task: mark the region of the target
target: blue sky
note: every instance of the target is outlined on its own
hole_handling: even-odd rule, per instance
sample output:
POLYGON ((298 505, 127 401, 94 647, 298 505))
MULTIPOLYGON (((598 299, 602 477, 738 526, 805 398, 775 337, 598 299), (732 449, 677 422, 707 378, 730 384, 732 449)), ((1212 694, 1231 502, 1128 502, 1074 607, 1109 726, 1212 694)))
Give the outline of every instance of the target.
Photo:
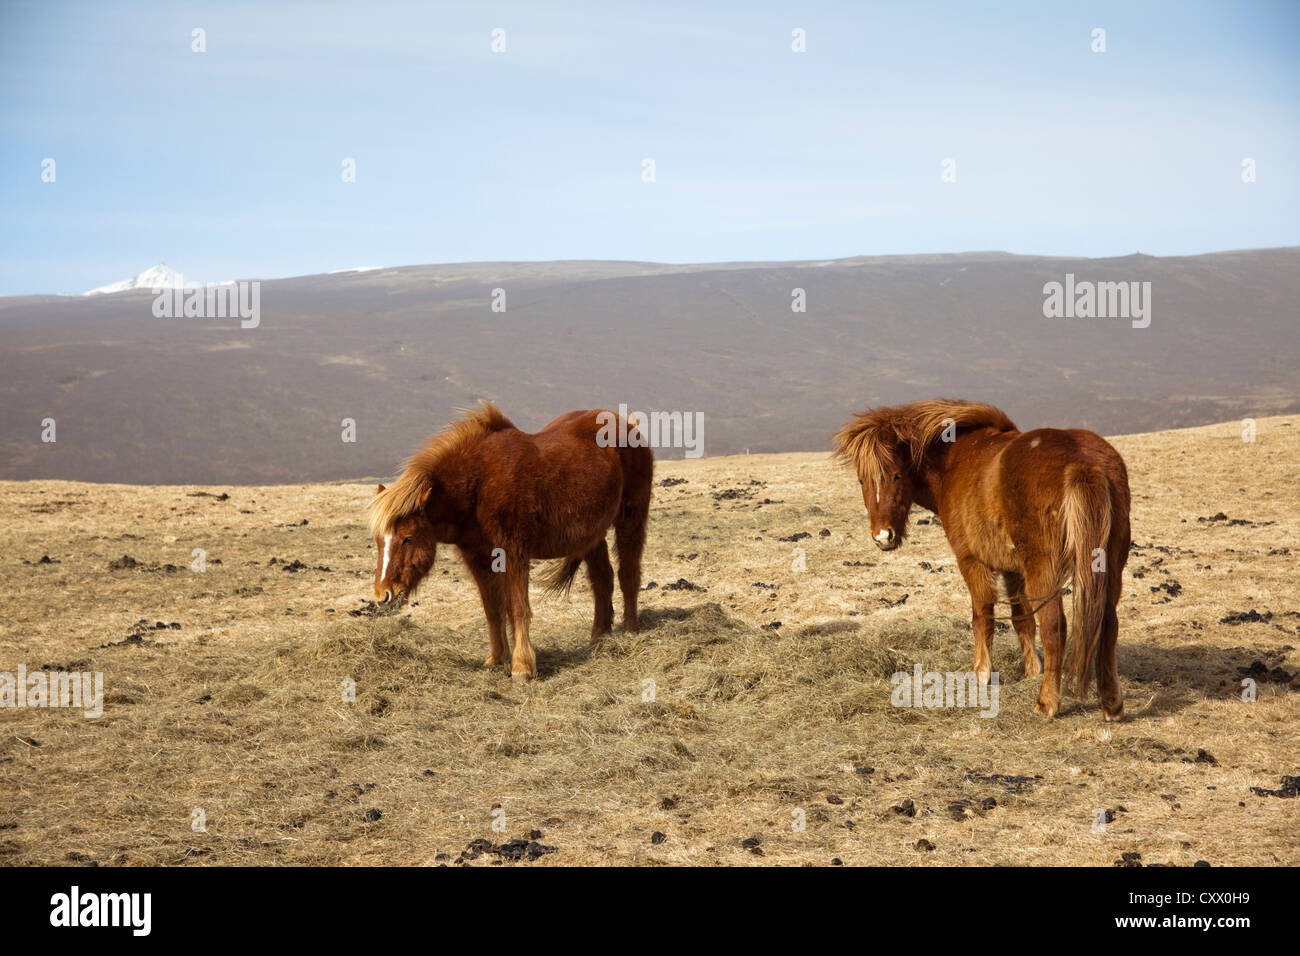
POLYGON ((1300 243, 1300 3, 715 3, 54 2, 0 3, 0 294, 84 291, 163 261, 194 279, 267 278, 362 266, 485 260, 600 258, 691 262, 981 250, 1070 255, 1177 254, 1300 243), (1105 28, 1107 52, 1091 52, 1091 30, 1105 28), (491 30, 505 29, 506 53, 491 53, 491 30), (806 29, 807 53, 790 51, 795 27, 806 29), (341 182, 341 162, 356 159, 357 182, 341 182), (957 182, 941 182, 943 159, 956 159, 957 182), (1256 160, 1257 182, 1240 181, 1245 157, 1256 160), (190 51, 195 27, 206 30, 206 53, 190 51), (641 181, 645 157, 656 160, 656 183, 641 181), (45 157, 56 161, 56 182, 40 181, 45 157))

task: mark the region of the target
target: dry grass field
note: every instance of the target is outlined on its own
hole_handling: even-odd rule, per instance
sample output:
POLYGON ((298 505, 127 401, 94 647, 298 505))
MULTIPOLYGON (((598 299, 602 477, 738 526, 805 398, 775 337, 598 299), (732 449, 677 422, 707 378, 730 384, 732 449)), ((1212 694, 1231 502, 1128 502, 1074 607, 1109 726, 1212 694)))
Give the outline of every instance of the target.
POLYGON ((481 666, 488 642, 476 590, 448 548, 413 606, 394 618, 365 615, 376 555, 362 525, 371 483, 262 487, 142 487, 37 481, 0 482, 0 669, 102 671, 106 696, 102 718, 59 709, 0 709, 0 864, 23 864, 650 864, 1107 865, 1136 852, 1142 864, 1300 864, 1300 799, 1266 794, 1300 771, 1300 623, 1300 416, 1259 419, 1257 441, 1243 442, 1239 423, 1114 439, 1132 474, 1134 546, 1121 605, 1120 666, 1128 718, 1104 725, 1095 702, 1069 699, 1053 722, 1033 714, 1038 679, 1022 679, 1015 633, 1000 628, 993 658, 1001 678, 999 710, 893 708, 889 675, 902 670, 968 671, 973 656, 967 595, 940 529, 917 510, 909 543, 887 555, 871 546, 855 479, 816 453, 661 462, 656 475, 639 634, 616 632, 589 651, 590 597, 581 579, 567 599, 533 596, 540 679, 524 686, 481 666), (1258 699, 1243 701, 1241 680, 1254 666, 1258 699), (195 547, 206 551, 206 571, 191 571, 195 547), (355 680, 356 702, 344 701, 344 680, 355 680), (191 827, 198 807, 207 830, 191 827))

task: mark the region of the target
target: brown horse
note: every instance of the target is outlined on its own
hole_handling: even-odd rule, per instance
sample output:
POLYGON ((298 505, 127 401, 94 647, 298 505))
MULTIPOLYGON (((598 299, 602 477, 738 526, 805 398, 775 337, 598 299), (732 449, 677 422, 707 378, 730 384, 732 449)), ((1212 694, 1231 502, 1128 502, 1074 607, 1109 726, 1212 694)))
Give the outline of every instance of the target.
POLYGON ((374 584, 376 600, 399 609, 432 568, 438 543, 454 544, 477 585, 487 619, 491 646, 485 666, 503 664, 508 653, 505 624, 508 615, 515 636, 511 675, 522 681, 536 676, 536 657, 529 638, 529 576, 531 559, 563 559, 545 579, 549 591, 566 591, 584 561, 594 595, 593 643, 612 628, 614 575, 606 545, 607 530, 614 526, 626 631, 638 629, 637 602, 653 472, 653 454, 648 447, 621 447, 605 438, 635 430, 635 421, 620 428, 616 412, 576 411, 558 417, 534 435, 521 432, 494 406, 486 402, 439 432, 406 463, 403 473, 389 489, 381 484, 371 506, 370 527, 379 553, 374 584))
POLYGON ((1003 412, 987 404, 943 399, 875 409, 853 417, 834 437, 836 457, 856 468, 876 545, 890 551, 903 541, 913 502, 938 515, 972 598, 975 670, 982 682, 989 681, 998 576, 1005 586, 1021 645, 1026 677, 1041 673, 1034 645, 1036 611, 1044 648, 1043 680, 1035 710, 1050 717, 1058 713, 1063 665, 1081 698, 1086 696, 1095 670, 1104 719, 1120 720, 1124 712, 1117 670, 1117 605, 1130 546, 1130 497, 1125 464, 1115 448, 1089 430, 1040 429, 1021 434, 1003 412), (1073 619, 1068 650, 1062 592, 1073 578, 1073 619))

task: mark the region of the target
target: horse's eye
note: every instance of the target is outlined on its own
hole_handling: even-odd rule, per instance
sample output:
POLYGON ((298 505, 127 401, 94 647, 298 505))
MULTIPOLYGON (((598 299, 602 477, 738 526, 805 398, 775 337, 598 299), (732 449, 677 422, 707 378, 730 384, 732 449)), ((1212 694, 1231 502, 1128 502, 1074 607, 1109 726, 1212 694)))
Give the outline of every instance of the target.
POLYGON ((403 538, 403 544, 409 544, 412 540, 412 536, 407 536, 403 538))
POLYGON ((864 481, 861 479, 859 479, 859 482, 860 486, 864 485, 864 481))
POLYGON ((898 481, 902 479, 900 474, 894 474, 893 479, 894 481, 898 481))

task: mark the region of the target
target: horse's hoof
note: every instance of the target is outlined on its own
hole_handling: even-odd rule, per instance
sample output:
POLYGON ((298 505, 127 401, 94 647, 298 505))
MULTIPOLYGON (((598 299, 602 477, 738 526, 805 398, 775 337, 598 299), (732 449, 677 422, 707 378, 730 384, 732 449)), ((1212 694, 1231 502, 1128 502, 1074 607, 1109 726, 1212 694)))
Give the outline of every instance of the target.
POLYGON ((1109 722, 1119 722, 1123 720, 1124 716, 1124 709, 1122 703, 1118 709, 1112 712, 1103 707, 1102 714, 1104 721, 1109 722))
POLYGON ((499 666, 505 662, 501 659, 497 658, 493 656, 489 656, 484 662, 484 666, 489 668, 499 666))
POLYGON ((1039 714, 1050 719, 1056 717, 1059 707, 1059 702, 1048 705, 1040 700, 1035 703, 1035 711, 1039 714))
POLYGON ((531 674, 525 671, 518 672, 513 672, 511 676, 513 681, 517 683, 527 683, 535 677, 535 674, 531 674))

